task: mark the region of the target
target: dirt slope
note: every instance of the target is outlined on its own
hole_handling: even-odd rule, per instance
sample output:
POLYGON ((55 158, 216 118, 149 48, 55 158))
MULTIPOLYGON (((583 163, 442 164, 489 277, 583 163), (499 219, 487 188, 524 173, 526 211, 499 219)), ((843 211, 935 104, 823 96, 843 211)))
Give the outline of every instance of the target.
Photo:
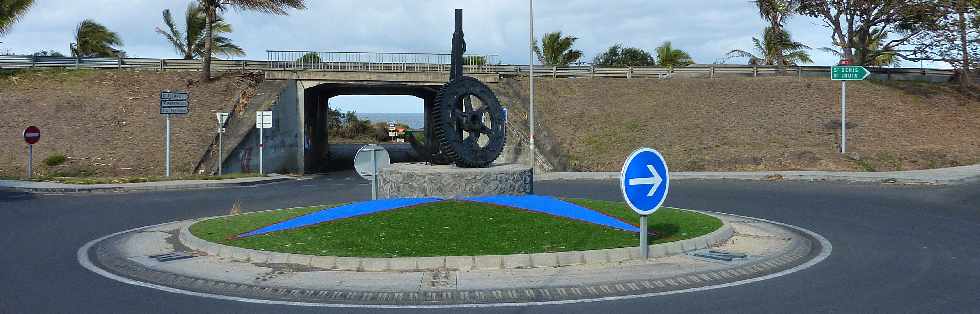
POLYGON ((210 143, 216 126, 214 112, 231 110, 245 84, 235 74, 206 83, 197 82, 199 75, 193 72, 172 72, 103 70, 74 71, 8 72, 0 74, 0 145, 0 177, 22 177, 25 171, 26 147, 21 137, 22 130, 30 124, 42 128, 41 144, 35 146, 35 173, 42 174, 57 172, 90 172, 100 176, 162 175, 164 171, 164 117, 159 114, 159 92, 166 89, 190 91, 191 95, 191 114, 172 119, 172 168, 175 174, 189 174, 210 143), (54 154, 63 154, 69 157, 69 164, 51 169, 42 165, 42 159, 54 154))
MULTIPOLYGON (((849 84, 848 121, 854 124, 849 129, 849 158, 836 153, 839 148, 839 83, 823 79, 767 78, 727 78, 721 79, 630 80, 620 79, 597 79, 541 80, 537 85, 536 102, 540 124, 550 129, 571 171, 619 171, 623 160, 634 149, 644 146, 653 147, 663 152, 673 170, 696 171, 758 170, 860 170, 873 171, 922 169, 980 163, 980 101, 960 97, 948 86, 922 83, 862 82, 849 84)), ((519 82, 510 86, 526 86, 526 82, 519 82)))

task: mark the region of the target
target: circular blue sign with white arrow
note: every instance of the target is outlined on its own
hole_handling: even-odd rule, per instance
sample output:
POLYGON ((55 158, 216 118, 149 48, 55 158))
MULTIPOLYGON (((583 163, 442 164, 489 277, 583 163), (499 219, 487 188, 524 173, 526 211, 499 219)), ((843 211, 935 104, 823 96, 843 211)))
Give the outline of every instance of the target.
POLYGON ((635 211, 641 215, 649 215, 657 211, 664 202, 669 191, 669 172, 665 160, 658 151, 648 148, 642 148, 631 154, 623 166, 620 183, 622 192, 627 204, 635 211))

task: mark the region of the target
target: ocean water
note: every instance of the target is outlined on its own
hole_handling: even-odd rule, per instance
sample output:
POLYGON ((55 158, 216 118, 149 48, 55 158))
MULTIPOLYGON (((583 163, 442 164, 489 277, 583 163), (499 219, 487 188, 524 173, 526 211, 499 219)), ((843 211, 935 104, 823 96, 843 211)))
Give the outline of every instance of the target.
POLYGON ((393 122, 406 124, 413 129, 421 129, 425 127, 425 118, 423 113, 355 113, 360 118, 369 120, 373 123, 382 122, 393 122))

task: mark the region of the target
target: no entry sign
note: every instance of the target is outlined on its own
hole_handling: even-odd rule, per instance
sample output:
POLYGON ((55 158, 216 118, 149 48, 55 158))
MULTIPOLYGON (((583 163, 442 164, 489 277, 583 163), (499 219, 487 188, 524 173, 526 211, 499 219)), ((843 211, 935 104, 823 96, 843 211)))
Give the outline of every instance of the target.
POLYGON ((34 126, 30 126, 24 130, 23 135, 25 142, 30 145, 33 145, 39 142, 41 135, 41 131, 38 127, 34 126))

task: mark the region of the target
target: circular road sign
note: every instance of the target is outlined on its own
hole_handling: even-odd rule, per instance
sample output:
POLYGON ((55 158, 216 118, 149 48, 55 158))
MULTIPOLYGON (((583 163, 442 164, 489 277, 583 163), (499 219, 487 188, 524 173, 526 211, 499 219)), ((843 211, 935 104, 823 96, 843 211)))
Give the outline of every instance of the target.
POLYGON ((24 139, 27 144, 32 145, 38 143, 40 139, 41 135, 41 131, 38 127, 34 126, 29 126, 24 130, 23 135, 24 139))
POLYGON ((387 151, 382 146, 371 144, 372 145, 367 145, 358 150, 354 160, 354 166, 357 173, 365 179, 372 180, 376 172, 387 167, 391 164, 390 157, 387 151))
POLYGON ((626 161, 621 172, 620 184, 625 201, 633 210, 641 215, 649 215, 657 211, 662 205, 666 198, 669 188, 669 170, 663 157, 658 151, 648 148, 643 148, 632 153, 626 161))

